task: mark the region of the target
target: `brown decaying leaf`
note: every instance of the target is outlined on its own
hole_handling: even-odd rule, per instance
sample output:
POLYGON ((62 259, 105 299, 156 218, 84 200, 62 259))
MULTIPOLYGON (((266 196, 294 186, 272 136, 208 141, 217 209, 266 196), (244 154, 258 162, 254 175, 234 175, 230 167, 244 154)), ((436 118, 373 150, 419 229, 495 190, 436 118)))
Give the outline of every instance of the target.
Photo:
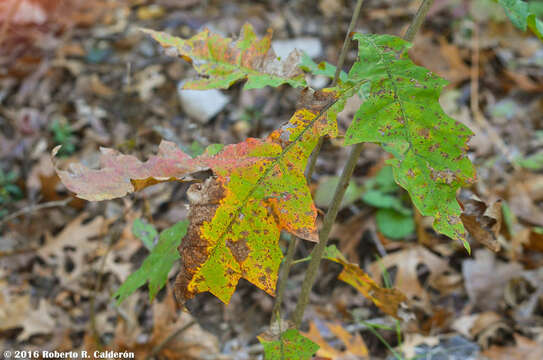
POLYGON ((497 252, 501 249, 497 239, 501 228, 502 218, 501 199, 488 204, 481 200, 475 196, 472 197, 462 202, 463 207, 463 211, 461 215, 461 219, 464 225, 473 238, 488 248, 492 251, 497 252))
POLYGON ((62 282, 66 283, 82 275, 85 262, 84 258, 86 254, 93 250, 98 246, 98 242, 89 242, 89 239, 103 234, 107 231, 108 223, 103 217, 96 217, 89 222, 84 224, 83 221, 88 217, 88 213, 83 213, 68 224, 58 235, 53 236, 47 232, 45 236, 46 240, 44 245, 39 249, 37 253, 48 265, 57 266, 58 274, 62 282), (68 255, 74 266, 69 272, 65 269, 64 260, 68 255), (68 252, 64 250, 69 247, 75 250, 68 252))
POLYGON ((498 346, 494 345, 482 353, 483 356, 491 360, 538 360, 543 359, 543 345, 519 334, 514 334, 516 345, 510 346, 498 346))
POLYGON ((426 311, 430 311, 430 300, 429 295, 425 289, 426 285, 430 286, 442 293, 446 293, 457 287, 461 281, 461 277, 448 265, 447 261, 437 256, 422 246, 417 246, 388 255, 370 265, 370 270, 374 277, 380 278, 382 273, 382 269, 389 269, 393 267, 397 268, 395 279, 393 286, 406 295, 412 305, 414 305, 426 311), (426 265, 430 273, 424 288, 421 285, 418 278, 418 265, 426 265))
POLYGON ((522 272, 522 266, 517 263, 506 263, 495 259, 495 254, 485 249, 480 249, 475 251, 474 256, 475 260, 465 260, 462 265, 462 271, 465 281, 465 287, 471 302, 477 306, 484 310, 493 310, 497 309, 503 300, 505 286, 508 281, 522 272))
POLYGON ((326 323, 326 326, 332 334, 344 344, 344 350, 338 350, 329 344, 323 337, 318 329, 316 324, 312 321, 309 326, 309 331, 306 333, 301 333, 306 337, 315 343, 320 346, 320 347, 316 354, 317 356, 324 357, 334 360, 349 359, 354 356, 357 359, 363 359, 368 357, 368 350, 364 341, 361 336, 357 333, 353 335, 343 328, 341 324, 337 323, 326 323))

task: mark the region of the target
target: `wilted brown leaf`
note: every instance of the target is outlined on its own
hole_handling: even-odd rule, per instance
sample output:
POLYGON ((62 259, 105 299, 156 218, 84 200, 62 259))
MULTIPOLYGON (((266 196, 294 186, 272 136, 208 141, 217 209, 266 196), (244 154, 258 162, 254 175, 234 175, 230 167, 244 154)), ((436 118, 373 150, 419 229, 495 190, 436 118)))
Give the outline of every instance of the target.
POLYGON ((332 334, 343 343, 344 350, 338 350, 328 343, 322 336, 316 324, 312 321, 309 326, 309 331, 302 334, 320 346, 320 347, 316 354, 318 356, 325 357, 334 360, 349 359, 354 356, 357 359, 363 359, 368 357, 368 350, 361 336, 357 333, 353 335, 343 328, 341 324, 327 323, 326 326, 332 334))
POLYGON ((497 252, 501 249, 497 239, 501 228, 502 218, 501 199, 488 204, 474 196, 472 197, 462 202, 463 207, 463 211, 461 215, 461 219, 464 225, 473 238, 494 252, 497 252))

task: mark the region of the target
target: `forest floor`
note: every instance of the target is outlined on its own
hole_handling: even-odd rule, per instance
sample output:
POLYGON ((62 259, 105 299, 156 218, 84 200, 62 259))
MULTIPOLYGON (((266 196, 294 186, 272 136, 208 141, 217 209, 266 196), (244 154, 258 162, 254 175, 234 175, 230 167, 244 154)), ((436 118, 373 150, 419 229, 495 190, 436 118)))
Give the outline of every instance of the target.
MULTIPOLYGON (((256 337, 268 326, 274 299, 242 279, 229 305, 205 293, 186 303, 188 311, 179 310, 171 291, 178 265, 170 272, 170 282, 152 303, 144 286, 118 306, 112 296, 122 282, 139 267, 149 252, 131 230, 135 219, 143 219, 160 231, 187 217, 186 184, 160 184, 122 199, 103 202, 88 202, 72 197, 56 177, 50 154, 55 145, 63 145, 59 163, 81 162, 96 167, 99 147, 112 148, 144 158, 155 152, 160 139, 172 141, 191 155, 200 154, 209 143, 235 144, 249 137, 263 137, 286 121, 295 109, 299 90, 285 87, 243 91, 240 84, 222 92, 224 103, 213 115, 205 97, 189 108, 178 92, 179 83, 197 75, 187 62, 167 55, 138 28, 165 30, 177 36, 190 37, 205 27, 235 38, 245 21, 251 23, 260 36, 272 27, 275 49, 301 47, 315 60, 336 64, 355 1, 329 0, 310 1, 124 0, 47 0, 0 1, 0 349, 53 350, 114 350, 135 352, 137 359, 263 359, 262 349, 256 337)), ((385 278, 407 296, 412 318, 401 323, 385 315, 348 285, 336 280, 342 266, 324 262, 305 317, 307 335, 321 346, 320 358, 359 359, 362 352, 372 359, 395 358, 391 348, 402 358, 520 360, 543 359, 543 42, 513 27, 500 7, 490 0, 436 0, 409 53, 414 61, 450 81, 440 100, 447 113, 473 130, 469 155, 477 169, 477 183, 458 194, 472 206, 464 211, 485 226, 478 238, 501 248, 494 252, 471 238, 472 255, 460 245, 431 231, 431 221, 414 211, 406 193, 394 184, 384 160, 389 156, 376 145, 366 144, 332 234, 331 242, 380 282, 385 278), (401 211, 367 199, 369 194, 395 199, 401 211)), ((420 2, 403 0, 364 1, 356 32, 403 35, 420 2)), ((325 142, 310 185, 318 208, 325 211, 349 150, 335 140, 325 142)), ((294 310, 306 263, 295 264, 287 285, 283 316, 294 310)), ((355 99, 338 118, 340 131, 344 133, 360 103, 355 99)), ((356 44, 350 44, 345 70, 356 60, 356 44)), ((301 243, 296 258, 308 257, 312 244, 301 243)), ((309 82, 317 88, 326 86, 328 79, 312 77, 309 82)), ((543 16, 543 6, 534 0, 533 11, 543 16)))

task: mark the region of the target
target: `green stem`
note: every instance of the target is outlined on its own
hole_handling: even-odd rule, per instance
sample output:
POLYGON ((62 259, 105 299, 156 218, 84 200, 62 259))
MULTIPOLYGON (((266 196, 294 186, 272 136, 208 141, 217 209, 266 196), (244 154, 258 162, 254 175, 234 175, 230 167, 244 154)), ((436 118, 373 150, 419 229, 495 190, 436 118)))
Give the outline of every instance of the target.
MULTIPOLYGON (((312 249, 311 257, 302 286, 300 295, 294 312, 292 318, 296 328, 300 328, 305 310, 309 300, 309 296, 313 287, 332 226, 334 223, 347 187, 360 154, 363 148, 363 143, 359 143, 353 147, 341 175, 328 211, 325 216, 321 230, 319 233, 319 243, 312 249)), ((412 42, 416 33, 418 32, 425 18, 430 7, 433 3, 433 0, 424 0, 403 39, 412 42)))
POLYGON ((312 250, 311 259, 307 268, 300 295, 294 312, 292 318, 296 328, 300 328, 301 323, 305 309, 309 300, 309 295, 315 281, 319 267, 327 242, 331 230, 334 223, 342 201, 343 197, 348 185, 358 159, 363 147, 363 143, 355 145, 352 149, 346 164, 340 177, 339 182, 336 188, 333 199, 323 221, 322 229, 319 233, 319 241, 312 250))
MULTIPOLYGON (((286 285, 290 270, 292 266, 296 248, 299 241, 298 237, 291 237, 287 251, 287 252, 280 270, 275 302, 272 310, 271 325, 280 318, 280 311, 286 288, 286 285)), ((342 67, 343 67, 347 51, 350 43, 351 35, 358 19, 363 0, 357 0, 353 14, 344 40, 336 70, 332 83, 332 87, 337 84, 342 67)), ((324 141, 324 137, 320 137, 316 146, 310 158, 308 166, 305 175, 308 182, 310 182, 315 169, 317 159, 324 141)))
POLYGON ((333 81, 331 86, 333 87, 337 84, 341 70, 344 64, 346 54, 350 44, 351 34, 354 30, 354 28, 358 19, 362 4, 363 4, 363 0, 358 0, 355 6, 355 8, 345 37, 341 51, 333 81))
POLYGON ((420 6, 404 37, 405 40, 409 42, 413 42, 415 36, 419 30, 423 23, 429 10, 433 4, 435 0, 424 0, 420 6))
POLYGON ((290 239, 287 251, 282 265, 281 265, 278 282, 275 302, 272 311, 270 326, 276 322, 280 317, 280 312, 283 299, 286 288, 288 278, 290 270, 292 266, 295 253, 297 246, 298 238, 289 235, 290 239))

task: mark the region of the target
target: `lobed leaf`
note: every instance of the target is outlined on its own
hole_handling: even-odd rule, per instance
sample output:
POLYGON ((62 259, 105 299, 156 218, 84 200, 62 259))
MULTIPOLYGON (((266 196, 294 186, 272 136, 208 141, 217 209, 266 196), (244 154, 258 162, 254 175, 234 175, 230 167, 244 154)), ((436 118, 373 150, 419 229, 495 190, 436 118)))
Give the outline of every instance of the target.
MULTIPOLYGON (((101 155, 100 160, 101 168, 97 170, 91 169, 80 164, 70 164, 70 171, 60 170, 57 166, 56 171, 63 184, 78 197, 91 201, 98 201, 118 198, 156 183, 171 181, 184 181, 191 180, 189 175, 199 171, 208 169, 205 165, 198 162, 177 148, 176 143, 164 141, 160 144, 158 154, 149 158, 146 162, 141 162, 135 156, 121 154, 115 150, 107 148, 101 148, 101 155)), ((57 153, 58 147, 53 150, 53 157, 57 153)))
POLYGON ((267 86, 277 87, 283 84, 288 84, 294 87, 301 87, 306 86, 304 75, 298 67, 300 60, 300 52, 294 51, 283 61, 279 59, 271 47, 272 30, 268 29, 267 34, 262 39, 258 39, 251 25, 247 23, 243 26, 240 36, 237 41, 212 33, 207 29, 188 39, 183 39, 161 32, 146 29, 142 30, 149 34, 165 48, 172 48, 176 50, 178 55, 190 62, 198 73, 207 78, 190 81, 184 84, 184 88, 198 90, 217 88, 225 89, 238 81, 247 80, 244 89, 261 88, 267 86))
POLYGON ((227 304, 240 278, 244 278, 270 294, 274 294, 278 270, 282 257, 278 242, 280 231, 285 230, 303 239, 314 241, 318 239, 315 223, 316 211, 304 174, 307 161, 320 136, 324 133, 334 133, 337 129, 328 127, 326 120, 317 121, 319 112, 303 109, 297 111, 286 125, 271 134, 265 140, 251 139, 239 144, 227 146, 218 154, 206 161, 216 176, 201 184, 192 185, 188 193, 191 204, 189 216, 191 223, 187 236, 180 248, 183 261, 182 268, 176 283, 176 294, 179 300, 191 298, 197 293, 208 291, 227 304))
POLYGON ((407 300, 404 294, 396 289, 389 289, 380 287, 376 282, 357 265, 349 262, 333 244, 325 249, 324 258, 343 265, 343 270, 338 277, 339 280, 343 281, 352 286, 368 299, 372 300, 374 304, 387 314, 399 319, 399 312, 401 303, 407 300))
POLYGON ((507 15, 513 24, 519 29, 525 31, 529 29, 541 40, 543 41, 543 21, 537 18, 535 14, 530 11, 528 3, 524 1, 520 0, 495 0, 503 7, 507 15))
POLYGON ((439 103, 439 98, 442 88, 446 85, 446 81, 421 67, 415 66, 409 58, 407 52, 410 44, 398 37, 386 35, 370 35, 356 34, 353 38, 359 42, 359 60, 354 64, 349 73, 349 82, 352 87, 360 89, 366 98, 356 114, 353 122, 346 133, 345 145, 363 142, 373 142, 382 144, 387 151, 393 154, 395 158, 388 161, 393 167, 395 181, 408 191, 414 204, 424 216, 434 216, 434 229, 438 232, 462 241, 466 245, 464 228, 460 219, 461 209, 456 199, 456 193, 458 188, 475 180, 475 169, 466 155, 468 141, 472 134, 467 127, 446 115, 439 103))
POLYGON ((157 244, 152 250, 138 270, 130 275, 112 297, 117 298, 117 304, 119 304, 140 287, 149 281, 149 297, 151 301, 165 284, 169 273, 175 261, 180 258, 176 249, 187 232, 188 225, 188 221, 180 221, 171 227, 162 231, 157 244))
POLYGON ((279 339, 271 339, 262 335, 257 337, 263 346, 266 360, 276 360, 291 359, 308 360, 312 358, 315 353, 319 348, 319 346, 309 339, 301 334, 295 329, 290 329, 280 334, 279 339))

